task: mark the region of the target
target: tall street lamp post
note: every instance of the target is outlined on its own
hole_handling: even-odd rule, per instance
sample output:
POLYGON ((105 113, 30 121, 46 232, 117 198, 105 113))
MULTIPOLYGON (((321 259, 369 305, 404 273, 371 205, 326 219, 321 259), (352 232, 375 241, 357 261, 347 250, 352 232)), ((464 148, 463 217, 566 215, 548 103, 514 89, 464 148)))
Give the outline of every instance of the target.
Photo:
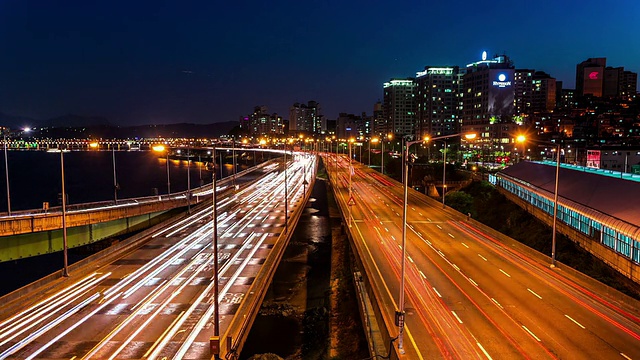
POLYGON ((67 239, 66 216, 66 193, 65 186, 64 163, 64 153, 62 149, 59 149, 60 153, 61 169, 61 178, 62 186, 61 184, 62 196, 62 220, 63 242, 63 277, 69 277, 68 266, 68 243, 67 239))
MULTIPOLYGON (((431 138, 426 138, 426 141, 443 141, 443 168, 442 191, 442 204, 444 210, 446 207, 445 202, 446 180, 446 154, 447 148, 446 139, 463 135, 461 132, 456 134, 448 135, 431 138)), ((475 133, 468 133, 463 136, 468 140, 475 139, 476 135, 475 133)))
MULTIPOLYGON (((556 146, 556 169, 555 173, 554 196, 554 208, 553 212, 552 233, 552 245, 551 256, 552 262, 550 266, 552 268, 556 266, 556 246, 557 220, 558 198, 559 175, 560 165, 560 159, 561 145, 559 142, 554 144, 554 143, 543 142, 537 141, 538 142, 556 146)), ((523 143, 527 140, 524 135, 520 135, 515 139, 519 142, 523 143)))
POLYGON ((409 148, 411 145, 423 142, 429 139, 425 139, 423 140, 409 141, 405 140, 405 145, 403 157, 404 166, 403 181, 403 208, 402 241, 401 277, 399 300, 399 309, 396 313, 396 321, 399 328, 398 345, 400 353, 404 354, 403 342, 404 324, 405 305, 404 301, 406 250, 406 238, 407 216, 408 180, 408 162, 409 148))
POLYGON ((216 176, 215 164, 216 160, 215 155, 215 144, 213 144, 212 157, 212 162, 213 166, 212 173, 212 233, 213 237, 212 241, 213 261, 214 299, 214 334, 210 341, 216 343, 216 348, 218 352, 213 354, 215 359, 219 359, 219 345, 220 331, 219 308, 219 261, 218 256, 217 207, 216 176))
POLYGON ((168 194, 170 194, 170 182, 169 161, 169 149, 164 146, 164 145, 159 144, 157 145, 152 146, 152 150, 161 153, 165 151, 166 151, 166 160, 167 180, 167 184, 168 194))
POLYGON ((113 172, 113 176, 114 196, 114 201, 117 205, 118 198, 117 197, 117 192, 119 188, 119 186, 117 182, 116 169, 115 147, 112 144, 112 158, 113 172))
POLYGON ((6 183, 7 201, 7 205, 8 215, 11 216, 11 211, 10 192, 9 178, 8 169, 8 157, 7 152, 8 144, 6 136, 6 133, 3 132, 4 140, 4 155, 5 169, 6 183))

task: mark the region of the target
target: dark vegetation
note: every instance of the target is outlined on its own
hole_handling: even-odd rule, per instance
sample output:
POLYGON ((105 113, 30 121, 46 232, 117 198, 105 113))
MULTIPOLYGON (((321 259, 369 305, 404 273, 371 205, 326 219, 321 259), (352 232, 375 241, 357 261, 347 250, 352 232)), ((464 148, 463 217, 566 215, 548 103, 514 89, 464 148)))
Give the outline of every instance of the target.
MULTIPOLYGON (((551 254, 551 244, 552 232, 550 227, 543 223, 498 192, 491 184, 485 181, 474 181, 471 185, 461 191, 451 193, 446 196, 446 204, 466 215, 470 213, 473 218, 498 231, 544 254, 551 254)), ((630 296, 640 300, 640 290, 637 285, 586 251, 562 234, 557 234, 556 249, 557 260, 585 274, 630 296)))

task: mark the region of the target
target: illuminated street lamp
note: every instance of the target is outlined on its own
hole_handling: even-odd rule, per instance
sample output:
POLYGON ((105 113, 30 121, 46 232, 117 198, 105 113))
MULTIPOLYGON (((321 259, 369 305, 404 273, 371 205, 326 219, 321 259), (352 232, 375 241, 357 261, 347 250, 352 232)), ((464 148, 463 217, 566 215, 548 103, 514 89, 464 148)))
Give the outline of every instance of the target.
POLYGON ((398 345, 401 353, 404 353, 403 344, 404 320, 405 309, 404 298, 405 279, 406 247, 407 208, 408 188, 408 163, 409 147, 414 144, 428 141, 428 137, 424 139, 413 141, 405 141, 405 145, 403 157, 404 166, 403 164, 404 171, 403 182, 403 214, 402 237, 402 248, 401 271, 401 280, 399 300, 399 309, 396 313, 397 324, 399 328, 398 345))
POLYGON ((167 177, 167 184, 168 194, 170 194, 170 183, 169 162, 169 153, 168 149, 163 145, 160 144, 152 146, 152 150, 161 153, 165 151, 166 151, 166 157, 167 163, 166 161, 167 177))
MULTIPOLYGON (((543 142, 534 140, 530 140, 536 142, 543 143, 551 145, 556 145, 556 170, 555 175, 554 198, 554 203, 552 233, 552 247, 551 254, 552 262, 550 266, 552 268, 556 266, 556 239, 557 219, 558 197, 559 172, 560 166, 560 156, 561 146, 559 142, 554 144, 555 143, 543 142)), ((519 135, 516 139, 517 141, 523 143, 528 139, 523 135, 519 135)))
POLYGON ((6 135, 6 134, 3 130, 4 142, 4 157, 5 167, 6 183, 7 201, 7 205, 8 215, 11 216, 11 210, 10 191, 9 183, 8 164, 8 158, 7 151, 8 145, 6 135))
POLYGON ((69 277, 68 264, 68 243, 67 238, 66 215, 66 204, 67 199, 65 187, 64 161, 64 150, 61 149, 61 145, 57 145, 59 146, 57 152, 60 152, 61 175, 62 207, 62 224, 63 246, 63 270, 62 277, 69 277))
MULTIPOLYGON (((381 156, 381 174, 384 174, 384 142, 386 141, 382 141, 381 156)), ((387 134, 387 138, 389 141, 393 139, 393 135, 391 134, 387 134)))
MULTIPOLYGON (((455 137, 463 135, 461 132, 456 134, 441 136, 432 138, 426 137, 426 141, 443 141, 443 169, 442 192, 442 204, 444 210, 445 208, 445 201, 446 179, 446 153, 447 149, 446 140, 448 138, 455 137)), ((473 133, 464 134, 464 136, 467 140, 471 140, 476 138, 477 134, 473 133)))
MULTIPOLYGON (((213 144, 212 157, 212 162, 213 166, 212 173, 212 233, 213 237, 212 241, 213 261, 214 297, 214 334, 210 341, 216 343, 216 347, 219 351, 220 326, 219 313, 219 277, 218 240, 217 207, 216 178, 215 161, 216 163, 215 152, 215 144, 213 144)), ((214 353, 214 359, 219 359, 219 353, 214 353)))
POLYGON ((375 137, 370 140, 369 150, 369 154, 368 165, 371 166, 371 143, 377 144, 380 140, 379 138, 375 137))

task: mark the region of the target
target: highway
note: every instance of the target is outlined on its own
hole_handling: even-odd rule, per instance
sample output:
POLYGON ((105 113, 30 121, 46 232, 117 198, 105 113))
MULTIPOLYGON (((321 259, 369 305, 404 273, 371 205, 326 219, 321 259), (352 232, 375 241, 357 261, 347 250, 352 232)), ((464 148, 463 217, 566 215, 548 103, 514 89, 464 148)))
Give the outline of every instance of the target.
MULTIPOLYGON (((60 286, 25 300, 22 309, 14 315, 0 320, 0 359, 210 359, 209 339, 213 334, 213 315, 216 304, 213 293, 212 201, 206 206, 200 207, 189 216, 154 233, 143 246, 108 265, 86 274, 74 274, 60 286)), ((275 164, 265 168, 265 176, 240 189, 218 189, 217 219, 218 227, 220 335, 222 335, 252 284, 253 280, 285 227, 285 173, 282 166, 275 164)), ((310 190, 302 181, 314 175, 315 157, 297 154, 287 163, 287 193, 289 215, 303 204, 304 190, 310 190)), ((210 188, 196 195, 211 198, 212 192, 210 188)))
MULTIPOLYGON (((636 301, 620 302, 617 296, 608 296, 613 290, 593 285, 557 268, 551 269, 548 263, 500 240, 497 233, 482 228, 451 209, 443 210, 442 204, 410 189, 407 210, 406 282, 405 291, 406 309, 404 343, 405 358, 413 359, 640 359, 640 310, 636 301)), ((344 214, 351 214, 350 230, 371 284, 382 308, 386 325, 394 337, 399 333, 394 324, 394 313, 398 308, 402 252, 403 189, 401 184, 354 161, 350 177, 348 157, 324 153, 323 158, 344 214), (351 180, 353 205, 349 207, 349 184, 351 180)))

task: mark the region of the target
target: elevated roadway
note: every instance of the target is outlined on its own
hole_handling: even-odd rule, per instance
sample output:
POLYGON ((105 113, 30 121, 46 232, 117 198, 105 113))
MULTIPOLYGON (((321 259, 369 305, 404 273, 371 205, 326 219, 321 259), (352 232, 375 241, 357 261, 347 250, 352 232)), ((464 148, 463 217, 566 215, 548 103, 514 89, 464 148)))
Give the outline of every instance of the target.
MULTIPOLYGON (((0 311, 0 359, 210 359, 211 355, 209 346, 214 324, 213 315, 217 305, 213 293, 213 251, 218 251, 220 288, 219 304, 222 359, 238 355, 292 231, 285 230, 295 224, 304 206, 315 175, 315 157, 299 154, 288 163, 287 170, 277 164, 267 165, 267 175, 248 185, 217 199, 218 249, 212 249, 212 205, 205 203, 181 220, 149 232, 139 243, 144 244, 122 254, 109 263, 96 267, 90 264, 45 290, 21 295, 18 306, 13 306, 11 311, 0 311)), ((202 191, 197 195, 211 200, 211 189, 202 191)), ((4 310, 8 309, 6 299, 1 299, 4 310)))
POLYGON ((444 209, 441 203, 408 189, 405 290, 406 312, 403 350, 398 349, 398 328, 394 323, 395 311, 399 309, 402 245, 403 188, 401 184, 354 161, 350 170, 348 157, 325 154, 323 158, 346 224, 346 228, 379 315, 382 330, 388 341, 393 341, 392 355, 400 358, 421 359, 640 359, 640 303, 562 265, 553 269, 549 267, 550 259, 485 226, 450 209, 444 209))

